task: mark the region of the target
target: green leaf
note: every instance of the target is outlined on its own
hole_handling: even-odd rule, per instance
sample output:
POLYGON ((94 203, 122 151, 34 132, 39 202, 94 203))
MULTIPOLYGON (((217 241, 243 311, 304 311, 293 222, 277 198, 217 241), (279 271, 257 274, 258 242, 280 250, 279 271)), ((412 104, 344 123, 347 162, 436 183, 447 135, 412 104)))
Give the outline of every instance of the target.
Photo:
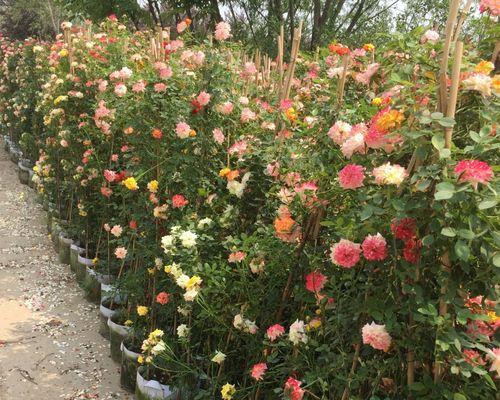
POLYGON ((442 182, 436 185, 437 192, 438 191, 455 191, 456 189, 454 184, 450 182, 442 182))
POLYGON ((495 199, 486 199, 488 200, 484 200, 478 204, 478 208, 481 210, 488 209, 493 207, 497 205, 497 200, 495 199))
POLYGON ((444 236, 451 237, 455 237, 456 235, 456 233, 454 229, 450 227, 446 227, 441 230, 441 234, 444 236))
POLYGON ((431 182, 430 180, 423 180, 419 182, 416 185, 417 190, 422 191, 422 192, 426 190, 429 186, 431 182))
POLYGON ((457 338, 454 340, 454 344, 458 351, 461 351, 461 344, 458 338, 457 338))
POLYGON ((452 198, 455 192, 454 191, 450 191, 444 190, 435 193, 434 198, 439 201, 442 200, 447 200, 452 198))
POLYGON ((500 253, 496 253, 493 257, 493 265, 498 268, 500 268, 500 253))
POLYGON ((443 113, 439 112, 434 112, 431 114, 431 118, 434 119, 439 120, 437 119, 442 119, 444 117, 443 113))
POLYGON ((471 240, 475 238, 475 233, 467 229, 461 229, 458 231, 458 235, 463 238, 469 240, 471 240))
POLYGON ((335 222, 333 221, 327 220, 323 220, 325 221, 321 221, 320 224, 321 226, 330 227, 335 225, 335 222))
POLYGON ((361 221, 367 220, 369 218, 373 215, 374 211, 372 206, 369 205, 364 207, 360 214, 360 217, 361 221))
POLYGON ((445 141, 444 136, 443 134, 437 134, 432 137, 431 142, 434 147, 439 150, 444 148, 445 141))
POLYGON ((468 246, 464 241, 460 240, 458 240, 455 244, 454 248, 455 252, 458 258, 464 261, 468 261, 470 254, 470 250, 468 246))
POLYGON ((439 124, 444 127, 453 127, 455 124, 454 118, 446 117, 439 120, 438 121, 439 124))
POLYGON ((455 393, 453 397, 453 400, 467 400, 467 397, 459 393, 455 393))

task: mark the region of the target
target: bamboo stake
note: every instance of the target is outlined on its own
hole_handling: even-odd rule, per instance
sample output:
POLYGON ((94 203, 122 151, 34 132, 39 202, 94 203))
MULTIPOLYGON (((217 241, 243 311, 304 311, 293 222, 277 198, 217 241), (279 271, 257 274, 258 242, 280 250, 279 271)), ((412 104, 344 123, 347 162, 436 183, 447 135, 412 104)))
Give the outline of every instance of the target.
POLYGON ((448 16, 446 28, 445 33, 445 40, 443 48, 443 55, 441 60, 439 80, 440 84, 439 89, 439 97, 440 111, 446 114, 447 98, 447 74, 449 54, 452 38, 453 29, 455 25, 458 13, 458 9, 460 4, 460 0, 451 0, 450 11, 448 16))
POLYGON ((469 12, 472 5, 473 0, 468 0, 460 14, 456 29, 452 41, 455 42, 457 41, 464 22, 469 12))
MULTIPOLYGON (((460 70, 463 51, 463 42, 457 41, 454 53, 454 61, 452 73, 452 82, 450 92, 450 97, 447 106, 446 116, 452 118, 455 116, 459 82, 460 80, 460 70)), ((448 311, 448 306, 444 298, 448 290, 448 278, 446 278, 445 282, 441 288, 440 293, 439 315, 442 316, 446 315, 448 311)), ((442 270, 445 274, 450 274, 452 270, 449 248, 448 250, 447 248, 441 258, 442 270)), ((436 382, 440 381, 443 371, 443 364, 439 361, 435 360, 434 369, 434 381, 436 382)), ((453 128, 445 128, 445 149, 451 149, 452 137, 453 128)))
POLYGON ((294 36, 292 45, 292 49, 290 63, 288 67, 285 81, 285 85, 282 99, 285 99, 289 97, 290 92, 296 64, 298 52, 299 51, 301 38, 303 21, 301 20, 299 24, 299 27, 294 30, 294 36))
POLYGON ((338 102, 340 105, 343 101, 343 100, 345 85, 347 74, 349 59, 349 55, 347 54, 343 56, 342 67, 342 73, 338 89, 338 102))
POLYGON ((359 341, 355 346, 355 352, 353 358, 350 372, 348 378, 348 382, 344 390, 341 400, 347 400, 349 399, 350 391, 350 383, 355 372, 357 365, 361 347, 361 343, 359 341))
POLYGON ((278 75, 279 73, 278 80, 278 91, 280 99, 281 99, 282 88, 283 82, 283 73, 284 41, 284 29, 283 25, 281 25, 280 30, 280 34, 278 37, 278 57, 277 61, 278 75))
MULTIPOLYGON (((454 118, 456 110, 456 106, 458 93, 458 89, 460 81, 460 71, 463 53, 463 41, 458 41, 455 46, 453 67, 452 72, 452 80, 451 84, 450 95, 447 108, 446 116, 450 118, 454 118)), ((451 141, 453 128, 450 127, 445 129, 445 149, 451 149, 451 141)))

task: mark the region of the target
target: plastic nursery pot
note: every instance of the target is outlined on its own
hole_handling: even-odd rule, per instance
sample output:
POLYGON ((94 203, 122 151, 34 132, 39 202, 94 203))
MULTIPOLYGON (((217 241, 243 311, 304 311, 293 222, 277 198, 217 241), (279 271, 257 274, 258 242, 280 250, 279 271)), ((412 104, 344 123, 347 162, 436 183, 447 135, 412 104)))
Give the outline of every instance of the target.
POLYGON ((115 288, 112 284, 106 283, 101 282, 101 299, 103 299, 110 298, 115 290, 115 288))
POLYGON ((21 184, 27 185, 29 184, 30 176, 30 171, 31 169, 29 160, 21 159, 18 163, 18 177, 21 184))
POLYGON ((9 151, 11 161, 15 164, 17 164, 19 161, 22 155, 22 154, 21 150, 16 146, 17 145, 11 144, 9 151))
POLYGON ((29 173, 29 177, 28 186, 34 189, 35 189, 35 181, 33 179, 35 174, 33 170, 30 167, 29 173))
POLYGON ((86 269, 86 273, 83 284, 86 299, 90 301, 95 303, 99 303, 100 301, 101 290, 101 286, 96 273, 91 267, 87 266, 86 269))
POLYGON ((92 266, 94 262, 90 259, 83 257, 80 253, 77 258, 76 278, 79 283, 83 284, 84 281, 86 276, 86 270, 87 266, 92 266))
POLYGON ((121 344, 127 337, 130 333, 130 328, 119 324, 115 322, 116 314, 113 314, 108 320, 109 333, 110 341, 110 354, 112 359, 116 362, 121 362, 121 344))
POLYGON ((68 238, 64 232, 59 233, 59 259, 60 263, 65 264, 70 264, 70 247, 72 243, 72 239, 68 238))
POLYGON ((83 285, 86 293, 86 298, 90 301, 94 302, 99 303, 101 299, 101 283, 108 284, 112 281, 113 277, 110 275, 104 275, 97 272, 88 265, 86 269, 86 274, 83 285))
POLYGON ((70 266, 72 271, 76 273, 78 265, 78 256, 84 253, 85 249, 80 247, 77 244, 73 243, 70 246, 69 254, 70 260, 70 266))
POLYGON ((57 254, 59 251, 59 234, 61 233, 61 229, 62 229, 58 219, 56 219, 53 215, 51 222, 51 231, 50 231, 52 243, 57 254))
POLYGON ((138 368, 136 378, 136 391, 135 389, 136 400, 178 400, 179 398, 178 393, 169 386, 161 383, 156 380, 147 380, 144 376, 146 372, 146 367, 143 366, 138 368))
POLYGON ((121 343, 121 352, 122 356, 121 360, 120 381, 121 387, 133 393, 136 387, 136 380, 138 365, 138 358, 141 354, 135 352, 128 348, 129 345, 126 339, 121 343))
POLYGON ((109 340, 109 331, 108 322, 109 318, 113 316, 117 312, 111 308, 111 298, 106 298, 101 301, 100 308, 99 313, 100 311, 100 317, 99 334, 105 338, 109 340))
POLYGON ((10 140, 8 136, 6 135, 4 135, 3 138, 4 146, 4 150, 8 152, 10 148, 10 140))

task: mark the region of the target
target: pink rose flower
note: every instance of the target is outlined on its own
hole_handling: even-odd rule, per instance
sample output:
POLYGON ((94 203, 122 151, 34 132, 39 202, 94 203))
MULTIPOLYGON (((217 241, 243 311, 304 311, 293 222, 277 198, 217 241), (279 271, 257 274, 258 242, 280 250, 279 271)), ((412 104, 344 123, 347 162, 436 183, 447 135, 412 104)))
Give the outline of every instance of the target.
POLYGON ((119 259, 123 259, 125 258, 127 254, 127 250, 123 247, 120 247, 116 248, 114 255, 119 259))
POLYGON ((259 364, 255 364, 252 368, 251 375, 255 380, 259 381, 263 379, 263 376, 268 368, 266 363, 257 363, 259 364))
POLYGON ((340 186, 344 189, 355 189, 363 186, 363 181, 365 177, 364 174, 365 168, 359 165, 353 164, 348 164, 338 173, 339 181, 340 186))
POLYGON ((168 303, 169 301, 169 294, 165 292, 160 292, 156 297, 156 302, 162 305, 164 305, 168 303))
POLYGON ((363 254, 366 259, 370 261, 382 261, 387 257, 388 253, 386 241, 384 237, 379 233, 376 235, 368 235, 364 240, 361 246, 363 251, 363 254))
POLYGON ((190 202, 181 194, 177 194, 172 197, 172 204, 173 208, 181 208, 187 205, 190 202))
POLYGON ((230 36, 231 29, 229 24, 225 22, 221 21, 216 26, 215 31, 215 35, 216 40, 221 41, 228 39, 230 36))
POLYGON ((221 104, 219 104, 219 106, 217 108, 219 112, 225 115, 227 115, 231 114, 234 108, 234 104, 228 101, 221 104))
POLYGON ((460 182, 467 182, 471 183, 474 188, 477 189, 478 183, 486 184, 492 179, 494 175, 491 166, 487 163, 482 161, 476 160, 461 160, 456 166, 454 170, 455 175, 457 176, 460 182))
POLYGON ((220 128, 216 128, 212 130, 214 140, 219 144, 221 144, 224 142, 225 138, 225 137, 221 129, 220 128))
POLYGON ((387 331, 385 325, 379 325, 374 322, 370 324, 366 324, 362 329, 362 333, 363 343, 369 345, 375 349, 380 350, 387 352, 390 346, 392 341, 391 337, 387 331))
POLYGON ((155 83, 154 86, 154 91, 157 93, 165 92, 167 87, 165 83, 159 82, 161 83, 155 83))
POLYGON ((179 138, 183 139, 189 137, 191 130, 191 128, 187 123, 183 122, 178 122, 176 126, 176 133, 179 138))
POLYGON ((111 228, 110 233, 116 237, 120 237, 122 233, 123 230, 121 226, 119 225, 115 225, 111 228))
POLYGON ((331 258, 333 263, 340 266, 344 268, 351 268, 356 265, 360 258, 361 249, 359 244, 350 241, 345 239, 341 239, 339 243, 334 244, 331 248, 331 258))
POLYGON ((270 341, 272 342, 284 334, 285 330, 284 327, 279 324, 275 324, 275 325, 270 326, 267 330, 266 334, 270 341))
POLYGON ((324 286, 327 281, 327 277, 322 274, 322 273, 315 271, 312 272, 306 275, 306 289, 311 292, 315 293, 319 293, 324 287, 324 286))
POLYGON ((247 254, 241 251, 237 251, 230 254, 228 258, 228 262, 233 263, 238 263, 244 260, 247 254))
POLYGON ((127 92, 127 86, 123 83, 117 83, 114 90, 115 94, 119 97, 123 97, 127 92))
POLYGON ((284 388, 284 392, 285 394, 289 400, 302 400, 305 393, 305 392, 301 387, 300 389, 301 382, 291 377, 289 377, 286 382, 284 388))
POLYGON ((207 92, 203 91, 202 92, 201 91, 197 97, 197 99, 198 103, 202 106, 206 106, 210 101, 211 97, 207 92))

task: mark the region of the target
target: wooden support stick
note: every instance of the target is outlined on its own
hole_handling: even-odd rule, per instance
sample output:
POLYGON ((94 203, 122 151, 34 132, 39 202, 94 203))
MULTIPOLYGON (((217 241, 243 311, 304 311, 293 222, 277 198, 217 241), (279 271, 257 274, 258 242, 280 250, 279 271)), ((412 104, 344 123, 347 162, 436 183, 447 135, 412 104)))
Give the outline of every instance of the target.
POLYGON ((447 74, 449 54, 452 39, 453 29, 455 25, 460 4, 460 0, 451 0, 450 9, 447 21, 445 33, 445 40, 443 48, 443 53, 440 66, 439 83, 439 97, 440 111, 446 114, 447 98, 447 74))
MULTIPOLYGON (((459 82, 460 80, 460 70, 463 51, 463 42, 459 41, 456 44, 454 55, 454 61, 452 73, 452 82, 450 91, 450 95, 446 110, 446 116, 452 118, 455 116, 459 82)), ((448 290, 448 278, 446 278, 444 283, 441 288, 440 293, 439 316, 445 316, 448 311, 448 306, 444 298, 448 290)), ((441 258, 442 271, 446 274, 450 274, 452 269, 449 249, 446 248, 441 258)), ((439 382, 443 372, 443 366, 441 362, 435 359, 434 368, 434 382, 439 382)), ((451 149, 452 137, 453 128, 445 128, 445 149, 451 149)))
MULTIPOLYGON (((455 116, 457 99, 458 93, 458 89, 460 81, 460 71, 463 53, 463 41, 458 41, 455 47, 453 65, 451 86, 449 99, 447 107, 446 116, 450 118, 454 118, 455 116)), ((445 149, 451 149, 451 144, 452 134, 453 128, 450 127, 445 129, 445 149)))
POLYGON ((469 12, 472 5, 473 0, 468 0, 460 14, 452 41, 455 42, 457 41, 461 31, 464 22, 469 12))
POLYGON ((303 21, 301 20, 297 29, 295 29, 294 33, 290 63, 287 70, 287 75, 285 81, 285 85, 283 95, 283 100, 289 97, 290 92, 296 64, 298 52, 299 51, 301 38, 303 21))
POLYGON ((338 93, 338 102, 340 105, 343 101, 344 92, 345 88, 345 84, 346 80, 349 61, 349 55, 347 54, 343 56, 342 65, 342 73, 341 78, 339 82, 338 93))

